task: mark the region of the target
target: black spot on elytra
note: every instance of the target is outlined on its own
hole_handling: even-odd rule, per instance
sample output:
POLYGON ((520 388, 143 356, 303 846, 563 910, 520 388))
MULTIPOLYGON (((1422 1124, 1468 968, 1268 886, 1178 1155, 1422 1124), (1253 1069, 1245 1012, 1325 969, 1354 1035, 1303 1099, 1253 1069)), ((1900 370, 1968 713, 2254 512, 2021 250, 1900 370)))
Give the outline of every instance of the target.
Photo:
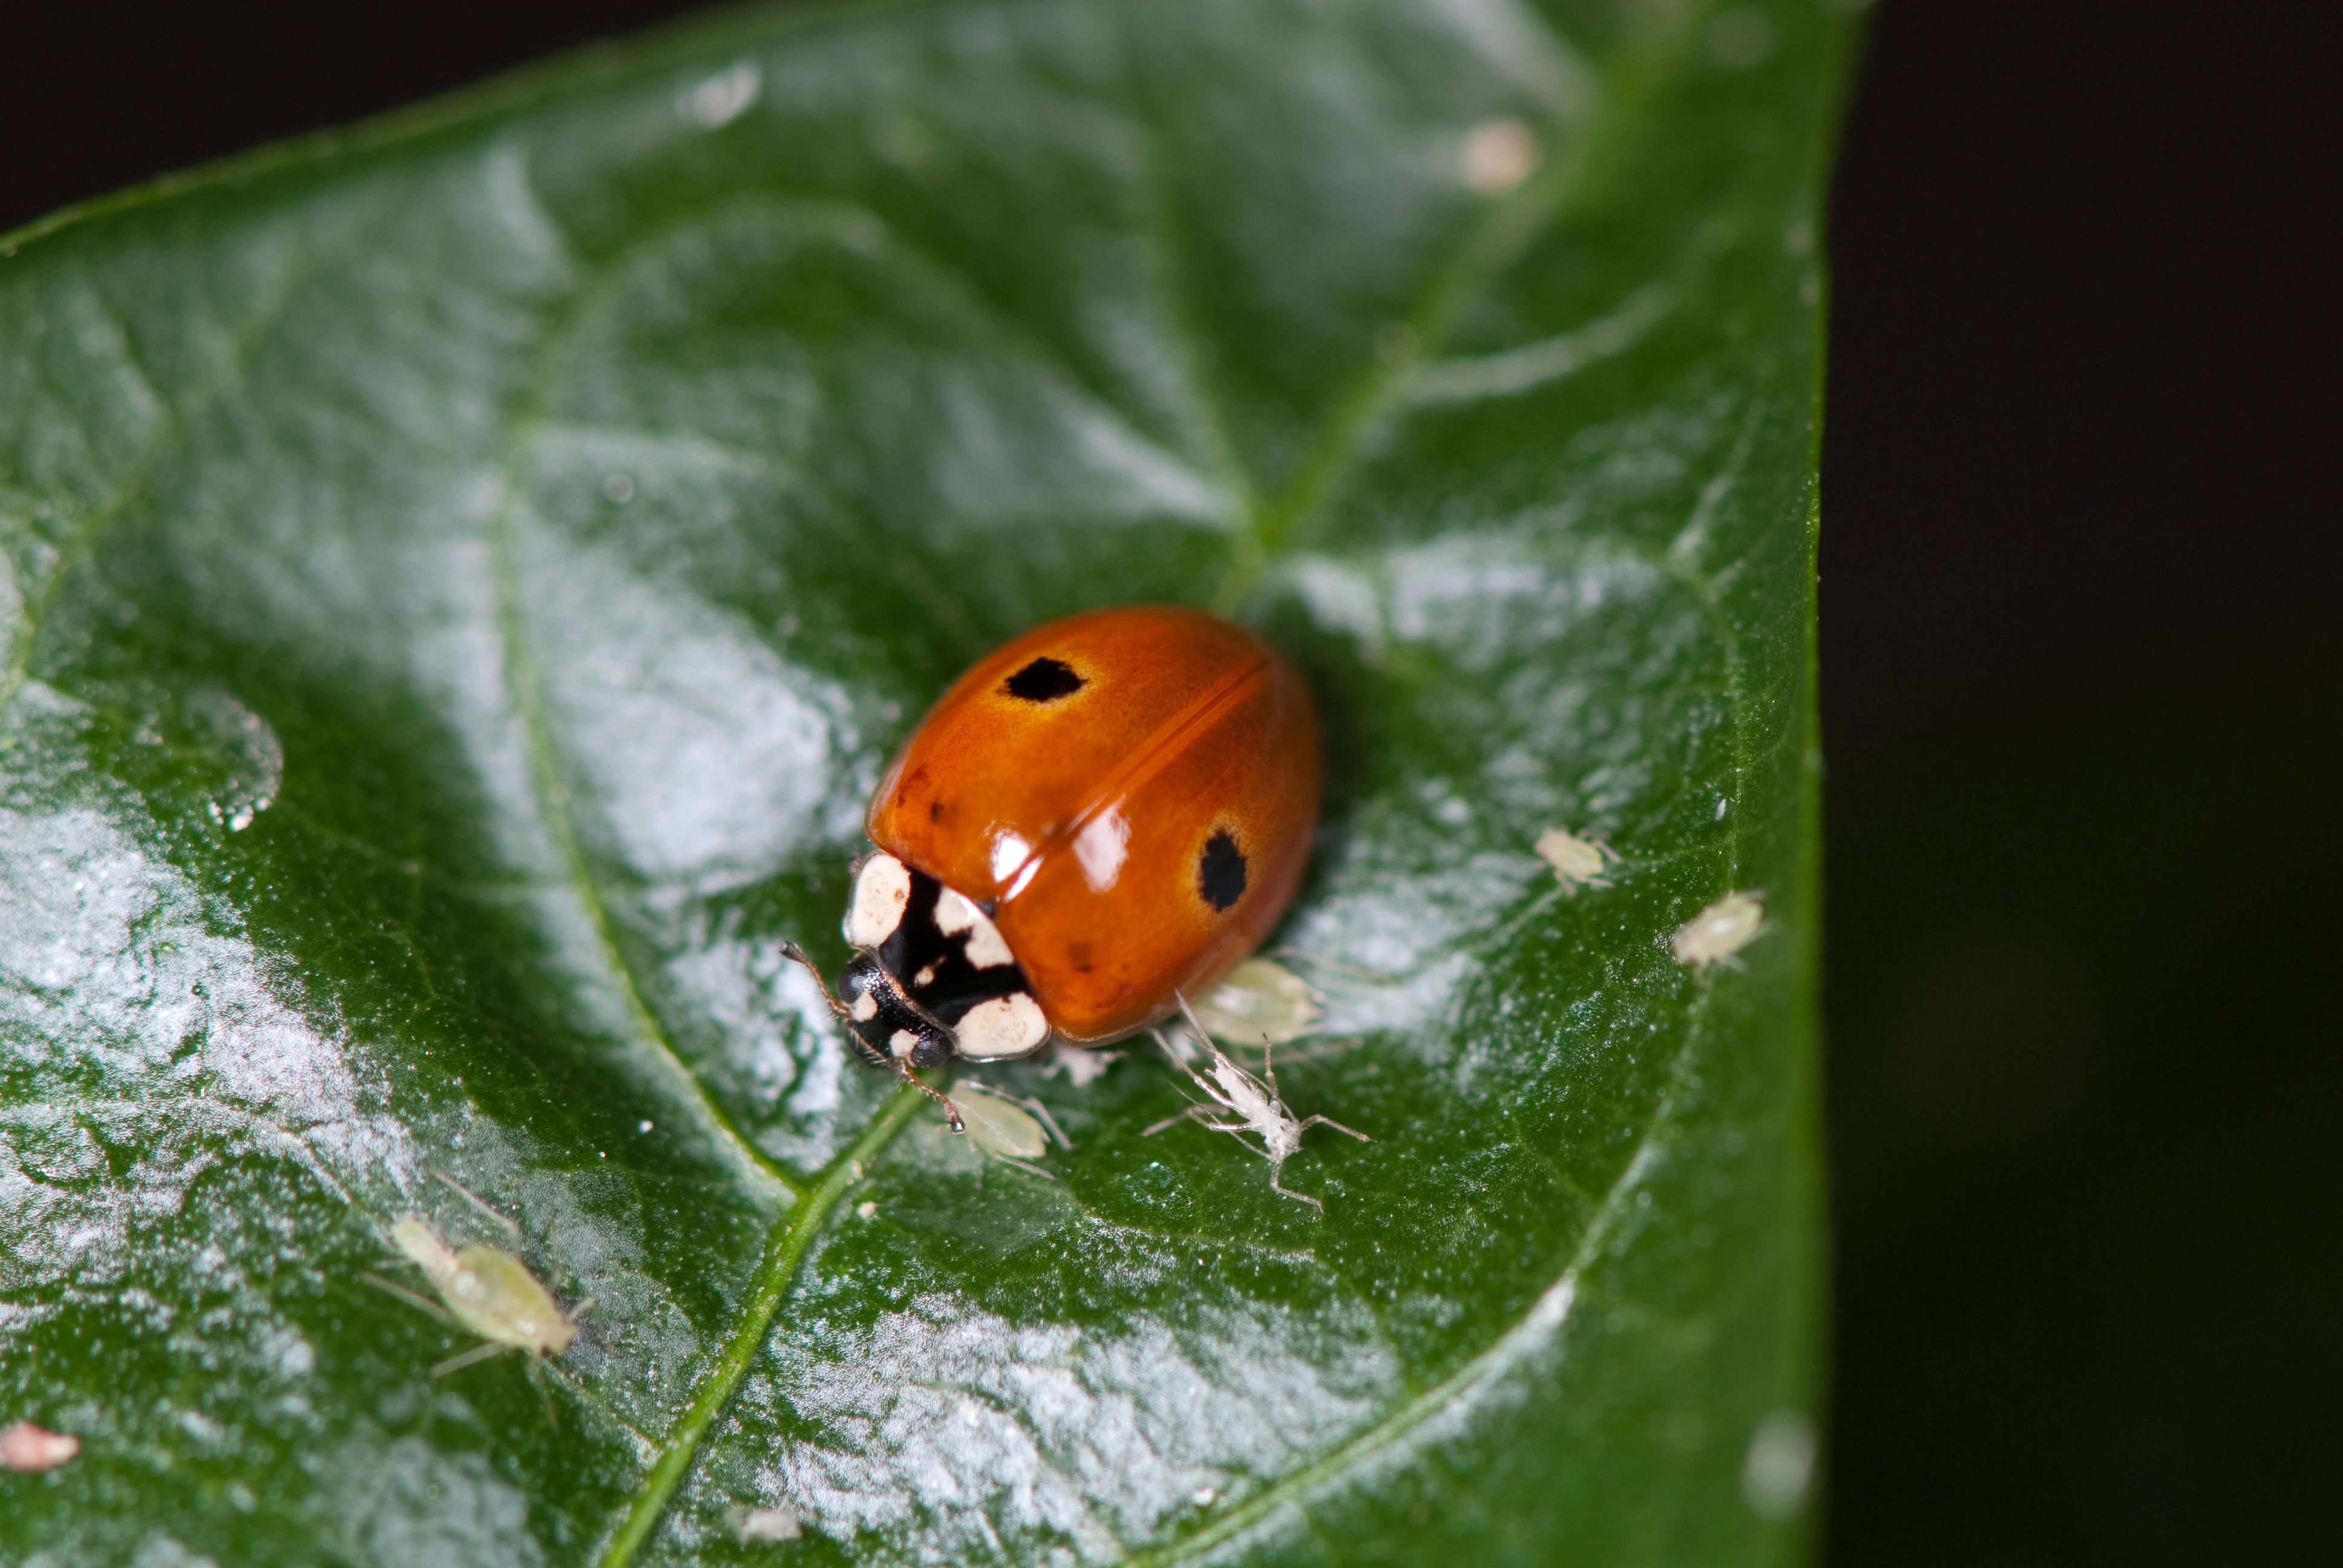
POLYGON ((1057 659, 1043 657, 1036 658, 1010 677, 1003 687, 1007 693, 1024 700, 1039 704, 1052 701, 1080 690, 1086 682, 1071 667, 1057 659))
POLYGON ((941 821, 945 812, 945 808, 943 803, 940 799, 931 802, 930 809, 930 821, 941 821))
POLYGON ((1248 865, 1231 834, 1224 830, 1216 833, 1205 845, 1199 864, 1199 890, 1202 898, 1217 910, 1225 911, 1235 904, 1246 888, 1248 865))

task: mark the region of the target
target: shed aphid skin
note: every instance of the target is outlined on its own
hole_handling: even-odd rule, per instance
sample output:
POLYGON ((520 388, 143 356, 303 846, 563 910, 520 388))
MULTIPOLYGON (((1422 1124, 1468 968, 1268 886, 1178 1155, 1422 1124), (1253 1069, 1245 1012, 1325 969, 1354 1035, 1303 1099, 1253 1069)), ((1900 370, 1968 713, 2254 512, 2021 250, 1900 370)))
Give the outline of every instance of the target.
POLYGON ((1670 938, 1671 952, 1679 962, 1699 970, 1720 964, 1737 969, 1742 967, 1737 956, 1768 929, 1764 919, 1763 892, 1755 890, 1731 892, 1711 903, 1676 930, 1670 938))
POLYGON ((1270 959, 1253 958, 1239 963, 1223 981, 1194 1004, 1193 1016, 1212 1037, 1223 1040, 1282 1044, 1312 1031, 1323 1011, 1315 990, 1288 968, 1270 959))
POLYGON ((1269 1161, 1272 1191, 1324 1211, 1322 1200, 1284 1188, 1279 1179, 1283 1162, 1299 1150, 1303 1131, 1321 1123, 1365 1142, 1373 1140, 1320 1113, 1296 1121, 1282 1102, 1268 1057, 1272 1046, 1264 1040, 1264 1082, 1234 1062, 1214 1043, 1182 997, 1179 1007, 1210 1058, 1203 1072, 1188 1066, 1158 1034, 1159 1040, 1208 1100, 1142 1131, 1149 1137, 1191 1119, 1208 1128, 1240 1137, 1249 1132, 1261 1141, 1256 1151, 1269 1161), (1214 1120, 1224 1112, 1234 1121, 1214 1120))
POLYGON ((1600 837, 1581 837, 1557 826, 1542 833, 1534 844, 1534 852, 1551 865, 1564 891, 1574 896, 1581 886, 1610 889, 1615 885, 1602 875, 1608 865, 1619 863, 1621 859, 1600 837))
MULTIPOLYGON (((552 1420, 555 1412, 540 1375, 541 1358, 564 1352, 577 1333, 576 1318, 592 1307, 590 1297, 565 1313, 527 1265, 506 1249, 476 1242, 454 1250, 422 1217, 407 1213, 392 1225, 391 1240, 399 1251, 423 1272, 440 1299, 437 1302, 387 1278, 361 1270, 359 1278, 455 1328, 479 1335, 485 1342, 442 1361, 430 1370, 435 1380, 510 1350, 526 1352, 529 1374, 552 1420)), ((442 1172, 434 1174, 518 1241, 519 1227, 442 1172)))

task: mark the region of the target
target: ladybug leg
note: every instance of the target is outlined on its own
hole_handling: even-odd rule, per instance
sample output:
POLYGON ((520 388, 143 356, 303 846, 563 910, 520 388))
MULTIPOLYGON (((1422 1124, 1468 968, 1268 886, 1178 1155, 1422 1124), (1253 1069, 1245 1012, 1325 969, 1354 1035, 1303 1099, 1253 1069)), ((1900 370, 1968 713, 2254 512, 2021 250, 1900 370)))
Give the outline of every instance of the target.
POLYGON ((835 1016, 842 1020, 851 1021, 848 1010, 832 994, 821 971, 812 960, 793 941, 784 940, 779 945, 779 951, 784 958, 803 967, 812 978, 825 1002, 835 1016))
POLYGON ((965 1133, 965 1124, 954 1103, 942 1092, 920 1080, 907 1061, 899 1064, 901 1081, 907 1085, 921 1091, 938 1102, 943 1109, 948 1123, 954 1133, 965 1133))

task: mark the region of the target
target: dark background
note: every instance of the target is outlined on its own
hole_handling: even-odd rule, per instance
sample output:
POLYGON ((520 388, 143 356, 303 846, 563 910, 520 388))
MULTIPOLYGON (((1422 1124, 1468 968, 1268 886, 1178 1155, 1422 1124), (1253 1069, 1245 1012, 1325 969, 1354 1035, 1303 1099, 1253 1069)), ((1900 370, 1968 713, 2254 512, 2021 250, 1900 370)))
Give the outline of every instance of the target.
MULTIPOLYGON (((1838 1269, 1827 1554, 1835 1564, 2339 1560, 2343 1479, 2343 1055, 2333 996, 2343 898, 2335 735, 2343 718, 2343 400, 2338 400, 2343 30, 2326 5, 1891 0, 1877 15, 1838 175, 1823 566, 1832 1117, 1838 1269)), ((408 102, 565 45, 685 10, 648 1, 85 4, 11 18, 0 46, 0 230, 156 173, 408 102)))

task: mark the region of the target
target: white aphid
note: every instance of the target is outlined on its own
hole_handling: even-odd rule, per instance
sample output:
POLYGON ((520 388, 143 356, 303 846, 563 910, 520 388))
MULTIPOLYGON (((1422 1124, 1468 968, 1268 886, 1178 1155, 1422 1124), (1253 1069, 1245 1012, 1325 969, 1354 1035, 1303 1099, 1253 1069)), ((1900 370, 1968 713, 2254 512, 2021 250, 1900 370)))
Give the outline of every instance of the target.
POLYGON ((1761 891, 1731 892, 1707 906, 1676 930, 1670 939, 1671 950, 1679 962, 1699 969, 1719 964, 1741 968, 1736 956, 1766 930, 1761 891))
POLYGON ((775 1543, 799 1539, 802 1533, 800 1523, 794 1513, 784 1508, 759 1507, 748 1510, 741 1517, 739 1528, 739 1540, 745 1543, 775 1543))
POLYGON ((1486 122, 1473 128, 1462 146, 1458 169, 1465 184, 1478 194, 1499 196, 1515 187, 1536 168, 1541 152, 1534 133, 1519 119, 1504 118, 1486 122))
MULTIPOLYGON (((451 1249, 426 1220, 409 1213, 392 1225, 391 1241, 427 1277, 439 1299, 437 1302, 381 1276, 362 1271, 360 1278, 452 1326, 479 1335, 486 1342, 446 1359, 430 1369, 436 1379, 510 1350, 526 1352, 532 1381, 538 1380, 540 1358, 564 1352, 577 1333, 576 1317, 591 1307, 590 1298, 566 1314, 527 1265, 506 1249, 476 1242, 451 1249)), ((434 1173, 518 1241, 518 1227, 443 1173, 434 1173)))
POLYGON ((1192 1008, 1195 1020, 1214 1038, 1246 1042, 1284 1043, 1312 1030, 1323 1011, 1316 991, 1291 970, 1269 959, 1246 959, 1192 1008))
POLYGON ((1620 857, 1600 839, 1575 835, 1558 826, 1541 834, 1533 846, 1535 853, 1552 866, 1564 891, 1574 896, 1580 885, 1608 889, 1614 885, 1602 875, 1607 864, 1619 862, 1620 857))
POLYGON ((76 1437, 49 1431, 29 1421, 19 1420, 0 1432, 0 1466, 19 1473, 41 1473, 71 1461, 78 1453, 80 1443, 76 1437))
POLYGON ((1234 1062, 1210 1038, 1182 998, 1182 1007, 1211 1060, 1202 1072, 1180 1064, 1207 1101, 1145 1129, 1141 1136, 1151 1136, 1184 1121, 1192 1120, 1208 1128, 1240 1137, 1250 1132, 1261 1141, 1257 1151, 1270 1162, 1271 1190, 1324 1211, 1320 1199, 1286 1189, 1278 1180, 1283 1162, 1300 1149, 1302 1135, 1311 1126, 1322 1124, 1363 1141, 1373 1141, 1369 1136, 1319 1114, 1296 1121, 1282 1102, 1265 1051, 1265 1083, 1234 1062), (1234 1118, 1232 1121, 1213 1119, 1223 1112, 1234 1118))

